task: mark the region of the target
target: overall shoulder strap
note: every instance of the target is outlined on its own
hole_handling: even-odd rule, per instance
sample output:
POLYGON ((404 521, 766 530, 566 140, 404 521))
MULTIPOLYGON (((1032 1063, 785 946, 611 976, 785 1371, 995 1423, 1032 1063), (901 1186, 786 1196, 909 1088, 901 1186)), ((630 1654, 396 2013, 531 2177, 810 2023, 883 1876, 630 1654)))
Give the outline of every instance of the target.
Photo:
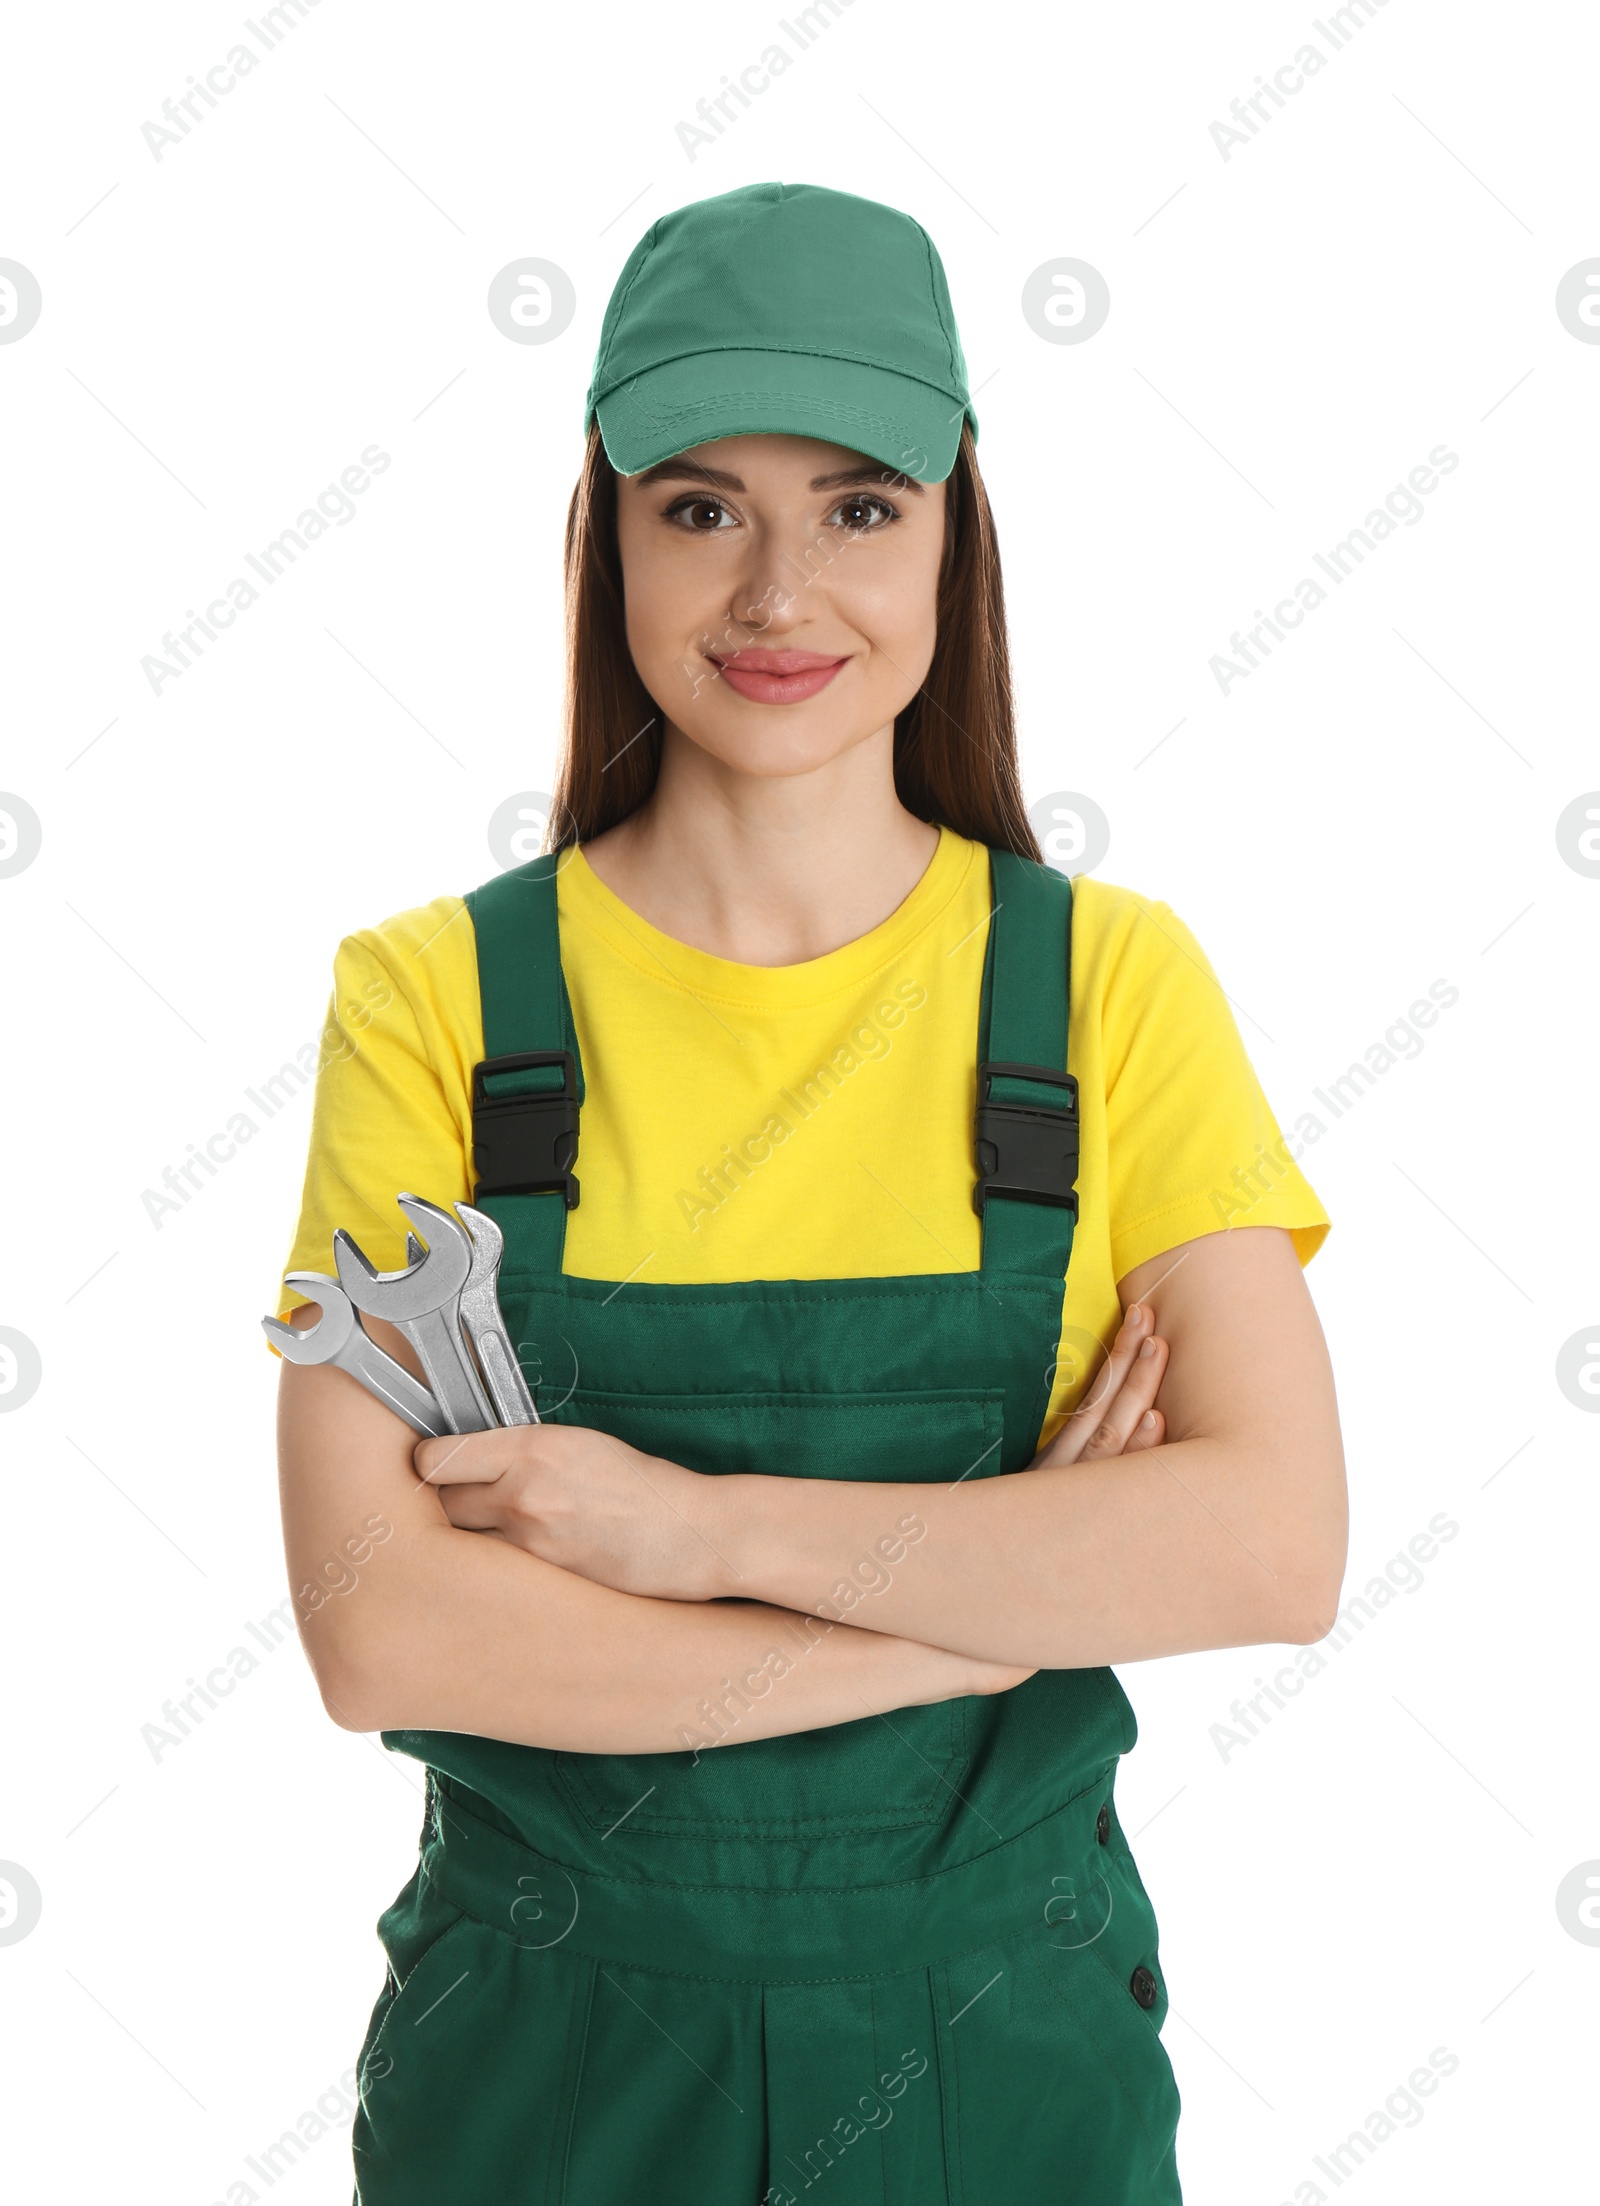
POLYGON ((996 848, 991 857, 992 906, 982 991, 975 1145, 978 1173, 973 1202, 983 1221, 981 1268, 1062 1279, 1069 1262, 1077 1216, 1079 1137, 1077 1085, 1067 1070, 1072 890, 1064 874, 996 848))
POLYGON ((575 1172, 583 1081, 575 1029, 560 960, 556 878, 565 854, 555 852, 501 873, 464 896, 474 925, 485 1053, 472 1075, 474 1203, 512 1232, 536 1269, 560 1271, 567 1211, 580 1200, 575 1172))

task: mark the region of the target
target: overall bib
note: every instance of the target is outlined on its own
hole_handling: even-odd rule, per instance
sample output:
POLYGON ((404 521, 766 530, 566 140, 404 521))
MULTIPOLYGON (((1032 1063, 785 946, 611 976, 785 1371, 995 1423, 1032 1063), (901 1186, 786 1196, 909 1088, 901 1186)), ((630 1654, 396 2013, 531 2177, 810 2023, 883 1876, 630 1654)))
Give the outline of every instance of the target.
MULTIPOLYGON (((1176 2206, 1178 2092, 1159 2031, 1167 2010, 1154 1915, 1115 1813, 1113 1775, 1137 1736, 1133 1712, 1110 1668, 1041 1671, 1010 1692, 896 1710, 789 1737, 740 1740, 740 1716, 797 1664, 851 1596, 818 1586, 820 1617, 773 1630, 773 1659, 684 1713, 708 1744, 641 1756, 562 1753, 456 1733, 386 1732, 383 1743, 428 1765, 419 1867, 378 1924, 390 1965, 364 2044, 354 2142, 358 2206, 774 2206, 816 2197, 841 2206, 1176 2206)), ((592 1281, 560 1270, 583 1081, 559 953, 554 859, 535 859, 472 892, 486 1056, 474 1074, 476 1201, 505 1231, 500 1304, 545 1419, 594 1427, 696 1470, 927 1484, 1022 1471, 1033 1457, 1049 1398, 1074 1221, 1075 1092, 1065 1074, 1071 892, 1063 876, 997 851, 977 1050, 982 1265, 975 1273, 681 1285, 592 1281)), ((918 1516, 888 1509, 879 1554, 915 1570, 918 1516)), ((859 1601, 885 1566, 863 1556, 859 1601)))

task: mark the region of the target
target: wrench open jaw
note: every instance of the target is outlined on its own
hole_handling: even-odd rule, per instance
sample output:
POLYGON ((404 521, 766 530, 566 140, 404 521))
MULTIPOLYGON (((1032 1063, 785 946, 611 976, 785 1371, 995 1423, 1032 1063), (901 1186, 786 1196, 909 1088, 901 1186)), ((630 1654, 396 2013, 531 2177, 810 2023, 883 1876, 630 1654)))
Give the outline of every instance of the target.
POLYGON ((339 1282, 325 1273, 308 1271, 287 1274, 284 1284, 319 1305, 321 1316, 313 1326, 301 1328, 269 1315, 261 1320, 264 1331, 286 1360, 304 1365, 329 1364, 344 1370, 424 1437, 442 1436, 450 1430, 435 1396, 366 1334, 358 1314, 339 1282))
POLYGON ((472 1241, 472 1265, 460 1301, 460 1320, 479 1364, 501 1426, 539 1423, 538 1411, 505 1328, 498 1301, 497 1280, 504 1249, 503 1231, 491 1216, 460 1200, 454 1206, 472 1241))
POLYGON ((344 1229, 335 1231, 333 1245, 339 1284, 357 1310, 397 1325, 416 1349, 450 1432, 461 1433, 492 1429, 498 1420, 473 1362, 460 1323, 460 1302, 472 1269, 474 1244, 465 1227, 440 1206, 413 1194, 401 1193, 395 1198, 416 1234, 426 1241, 422 1259, 397 1272, 383 1273, 375 1268, 344 1229))

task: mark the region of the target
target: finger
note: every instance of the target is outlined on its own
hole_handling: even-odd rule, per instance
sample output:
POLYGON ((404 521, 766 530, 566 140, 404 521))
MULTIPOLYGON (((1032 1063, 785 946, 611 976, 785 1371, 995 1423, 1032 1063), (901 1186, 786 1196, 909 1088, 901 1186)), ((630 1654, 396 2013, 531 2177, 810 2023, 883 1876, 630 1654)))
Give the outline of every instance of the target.
POLYGON ((1070 1463, 1079 1459, 1096 1427, 1117 1394, 1130 1365, 1150 1327, 1153 1318, 1148 1306, 1135 1303, 1129 1307, 1111 1346, 1107 1361, 1094 1375, 1082 1399, 1072 1411, 1047 1452, 1052 1463, 1070 1463))
POLYGON ((1078 1460, 1101 1460, 1121 1453, 1144 1413, 1152 1407, 1166 1360, 1166 1344, 1153 1335, 1133 1358, 1127 1375, 1116 1396, 1104 1409, 1078 1460))
POLYGON ((1169 1351, 1167 1342, 1158 1334, 1151 1334, 1140 1346, 1132 1358, 1114 1406, 1123 1413, 1134 1410, 1141 1414, 1154 1405, 1166 1367, 1169 1351))
POLYGON ((499 1428, 479 1433, 447 1435, 422 1439, 413 1451, 413 1464, 423 1481, 439 1485, 486 1481, 498 1477, 512 1462, 512 1453, 506 1446, 507 1433, 499 1428))
POLYGON ((499 1524, 501 1513, 498 1482, 486 1482, 450 1484, 441 1489, 440 1502, 446 1516, 457 1528, 478 1530, 489 1529, 499 1524))
POLYGON ((1135 1304, 1130 1306, 1105 1363, 1086 1395, 1071 1414, 1062 1436, 1062 1460, 1076 1461, 1093 1451, 1098 1457, 1116 1453, 1131 1427, 1127 1420, 1130 1407, 1140 1413, 1154 1401, 1154 1386, 1164 1365, 1165 1343, 1155 1346, 1154 1315, 1148 1305, 1135 1304), (1130 1395, 1127 1390, 1131 1380, 1136 1391, 1130 1395))
POLYGON ((1080 1407, 1091 1423, 1108 1409, 1117 1396, 1146 1340, 1154 1334, 1154 1314, 1148 1304, 1135 1303, 1130 1306, 1114 1338, 1105 1364, 1097 1374, 1080 1407))
POLYGON ((1145 1413, 1153 1408, 1167 1361, 1167 1343, 1153 1334, 1138 1347, 1115 1398, 1107 1405, 1083 1452, 1088 1459, 1121 1453, 1145 1413))
POLYGON ((1143 1413, 1122 1451, 1124 1456, 1147 1451, 1162 1444, 1165 1433, 1164 1414, 1158 1409, 1151 1408, 1143 1413))

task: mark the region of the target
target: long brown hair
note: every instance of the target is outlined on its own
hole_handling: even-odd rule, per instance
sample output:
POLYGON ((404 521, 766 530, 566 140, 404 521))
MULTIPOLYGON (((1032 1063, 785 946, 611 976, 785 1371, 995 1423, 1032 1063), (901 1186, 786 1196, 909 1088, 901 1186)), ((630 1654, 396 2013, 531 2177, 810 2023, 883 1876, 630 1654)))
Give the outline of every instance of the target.
MULTIPOLYGON (((970 424, 963 422, 956 461, 946 484, 945 537, 938 584, 935 651, 924 683, 895 720, 894 769, 897 795, 911 813, 979 841, 1038 861, 1042 855, 1027 816, 1018 768, 1001 570, 993 518, 977 463, 970 424)), ((638 809, 655 789, 663 729, 658 707, 638 675, 627 643, 617 516, 617 480, 595 423, 569 507, 565 539, 566 615, 565 743, 552 804, 548 842, 553 851, 598 835, 638 809)))

